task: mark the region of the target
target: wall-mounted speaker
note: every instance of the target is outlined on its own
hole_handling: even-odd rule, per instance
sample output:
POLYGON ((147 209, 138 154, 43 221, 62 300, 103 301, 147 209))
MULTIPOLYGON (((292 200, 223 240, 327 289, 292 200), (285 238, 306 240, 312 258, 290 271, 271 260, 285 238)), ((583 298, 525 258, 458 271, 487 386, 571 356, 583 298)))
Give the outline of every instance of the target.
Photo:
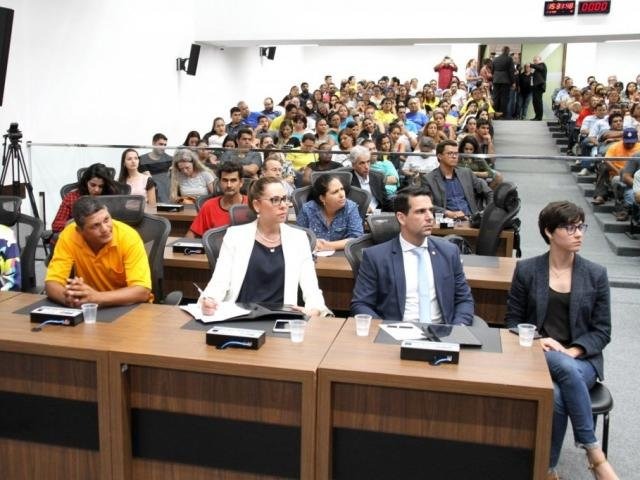
POLYGON ((11 36, 14 11, 10 9, 0 7, 0 107, 3 102, 4 89, 7 70, 11 36))
POLYGON ((190 56, 187 58, 180 58, 176 59, 176 68, 178 71, 185 70, 188 75, 196 75, 197 68, 198 64, 199 56, 201 46, 197 44, 191 44, 190 56))
POLYGON ((186 73, 189 75, 196 75, 200 51, 201 46, 196 44, 192 44, 191 47, 189 59, 188 61, 186 73))
POLYGON ((260 55, 265 57, 270 60, 274 60, 276 51, 276 47, 274 46, 270 46, 272 47, 261 47, 260 50, 260 55))

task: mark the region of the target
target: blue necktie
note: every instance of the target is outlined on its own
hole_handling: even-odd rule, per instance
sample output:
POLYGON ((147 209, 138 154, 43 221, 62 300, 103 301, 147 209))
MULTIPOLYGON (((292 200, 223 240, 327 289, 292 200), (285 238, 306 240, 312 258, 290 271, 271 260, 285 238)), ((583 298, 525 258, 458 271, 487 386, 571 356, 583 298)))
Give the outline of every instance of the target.
POLYGON ((425 247, 415 247, 412 251, 418 258, 418 273, 417 277, 418 283, 419 313, 419 321, 422 323, 430 322, 431 318, 429 288, 429 277, 426 264, 425 255, 425 247))

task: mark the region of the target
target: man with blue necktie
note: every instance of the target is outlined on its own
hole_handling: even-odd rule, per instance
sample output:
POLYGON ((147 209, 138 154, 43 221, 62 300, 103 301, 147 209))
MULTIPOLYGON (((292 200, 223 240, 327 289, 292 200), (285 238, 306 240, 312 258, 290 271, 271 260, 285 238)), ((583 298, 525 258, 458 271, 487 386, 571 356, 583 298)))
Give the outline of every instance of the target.
POLYGON ((400 226, 400 236, 364 250, 351 304, 351 314, 369 314, 376 318, 388 320, 472 325, 474 310, 473 298, 465 277, 458 248, 448 241, 430 236, 434 221, 431 198, 419 187, 411 187, 400 190, 394 199, 394 210, 400 226))

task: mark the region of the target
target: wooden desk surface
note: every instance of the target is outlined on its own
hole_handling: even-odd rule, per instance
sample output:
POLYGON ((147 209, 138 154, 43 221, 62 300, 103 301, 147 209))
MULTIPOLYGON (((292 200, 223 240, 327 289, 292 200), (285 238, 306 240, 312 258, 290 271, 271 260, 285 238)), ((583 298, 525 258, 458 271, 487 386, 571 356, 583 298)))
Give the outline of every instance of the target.
POLYGON ((145 206, 145 213, 147 213, 163 217, 167 219, 171 222, 175 221, 180 222, 187 222, 191 223, 195 217, 197 213, 195 205, 191 205, 187 204, 189 205, 184 205, 184 209, 182 211, 176 212, 156 211, 158 209, 154 206, 145 206))
MULTIPOLYGON (((490 445, 497 449, 519 448, 532 451, 533 472, 530 478, 542 478, 547 469, 553 404, 553 388, 543 352, 537 341, 532 348, 519 347, 517 336, 501 330, 502 353, 491 353, 470 349, 461 350, 459 364, 434 367, 423 362, 400 359, 399 345, 373 343, 378 331, 379 321, 373 321, 369 337, 356 337, 354 319, 348 319, 318 369, 318 435, 317 478, 330 478, 336 455, 339 464, 345 460, 344 452, 350 445, 340 445, 341 452, 334 452, 333 437, 337 429, 350 432, 363 432, 361 438, 372 438, 365 432, 425 438, 429 441, 466 442, 471 456, 472 445, 490 445)), ((387 460, 393 462, 394 454, 388 451, 387 460)), ((463 478, 459 473, 455 478, 463 478)))

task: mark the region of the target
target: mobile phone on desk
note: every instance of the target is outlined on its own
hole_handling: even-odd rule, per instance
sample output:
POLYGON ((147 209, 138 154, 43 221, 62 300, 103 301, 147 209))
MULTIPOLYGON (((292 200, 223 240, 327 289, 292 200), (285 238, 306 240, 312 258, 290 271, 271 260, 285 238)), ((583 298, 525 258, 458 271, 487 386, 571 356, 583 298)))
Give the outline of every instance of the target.
POLYGON ((289 320, 282 319, 278 319, 277 321, 276 319, 272 330, 275 333, 290 333, 290 329, 289 320))

